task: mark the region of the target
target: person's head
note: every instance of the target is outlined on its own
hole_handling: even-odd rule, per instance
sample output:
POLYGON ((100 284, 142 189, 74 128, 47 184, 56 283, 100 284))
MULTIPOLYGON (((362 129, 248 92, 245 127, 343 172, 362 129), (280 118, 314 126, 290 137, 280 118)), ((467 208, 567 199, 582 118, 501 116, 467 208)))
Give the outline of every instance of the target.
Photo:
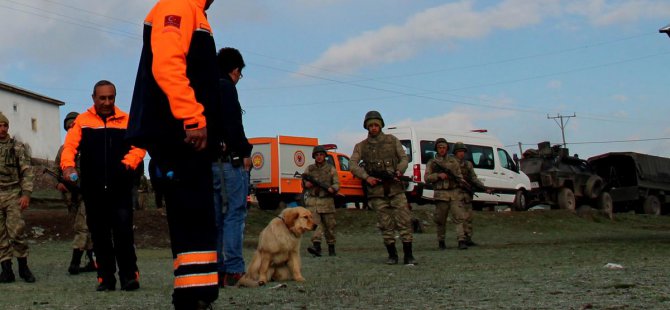
POLYGON ((467 148, 464 143, 460 142, 456 142, 454 145, 454 154, 457 158, 462 160, 463 159, 465 158, 465 153, 467 152, 467 148))
POLYGON ((67 131, 68 130, 74 125, 74 121, 79 114, 78 112, 69 112, 66 116, 63 122, 64 129, 67 131))
POLYGON ((435 150, 439 156, 443 157, 446 156, 447 153, 449 148, 447 140, 443 138, 437 138, 434 144, 435 150))
POLYGON ((207 10, 211 5, 214 1, 215 0, 206 0, 206 1, 205 5, 204 10, 207 10))
POLYGON ((110 116, 114 114, 116 91, 114 84, 109 81, 105 80, 101 80, 95 84, 93 91, 92 98, 94 103, 94 107, 98 115, 102 117, 106 117, 110 116))
POLYGON ((243 58, 241 54, 237 49, 229 47, 224 48, 220 49, 217 55, 220 72, 222 76, 228 75, 232 80, 236 84, 243 77, 242 70, 245 66, 243 58))
POLYGON ((0 113, 0 139, 3 140, 7 138, 8 136, 9 125, 9 121, 7 117, 1 112, 0 113))
POLYGON ((324 162, 327 155, 327 151, 326 151, 325 147, 321 146, 322 145, 318 145, 313 148, 312 156, 313 160, 314 158, 316 163, 320 164, 324 162))
POLYGON ((381 115, 378 111, 373 110, 366 113, 364 120, 364 128, 368 130, 369 134, 375 136, 380 133, 382 128, 384 127, 384 123, 383 119, 381 115))

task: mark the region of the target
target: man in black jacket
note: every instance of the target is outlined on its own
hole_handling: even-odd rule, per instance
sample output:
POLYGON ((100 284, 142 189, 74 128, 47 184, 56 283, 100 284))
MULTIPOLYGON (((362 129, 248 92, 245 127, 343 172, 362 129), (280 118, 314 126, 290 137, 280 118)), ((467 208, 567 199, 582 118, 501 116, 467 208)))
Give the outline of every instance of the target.
POLYGON ((219 277, 219 287, 234 286, 244 273, 245 267, 242 252, 244 227, 247 213, 246 207, 249 182, 249 171, 251 167, 250 155, 252 148, 245 135, 242 119, 243 111, 239 103, 237 91, 235 86, 243 76, 241 71, 245 66, 242 56, 237 49, 228 47, 220 50, 217 55, 220 71, 220 88, 224 121, 224 145, 215 158, 212 164, 214 195, 214 200, 217 224, 217 262, 219 277))

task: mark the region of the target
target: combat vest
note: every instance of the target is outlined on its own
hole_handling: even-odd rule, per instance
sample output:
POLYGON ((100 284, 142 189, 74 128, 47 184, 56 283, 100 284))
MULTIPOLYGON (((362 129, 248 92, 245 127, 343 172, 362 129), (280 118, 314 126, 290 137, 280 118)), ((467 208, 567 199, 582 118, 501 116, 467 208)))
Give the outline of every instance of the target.
POLYGON ((445 169, 449 169, 452 173, 458 177, 461 177, 459 160, 449 154, 447 157, 441 157, 437 156, 429 161, 426 166, 426 173, 425 177, 426 181, 432 184, 434 191, 434 199, 447 201, 459 199, 461 198, 461 191, 457 181, 450 178, 443 180, 438 178, 439 169, 435 166, 439 166, 445 169))
MULTIPOLYGON (((363 167, 368 175, 384 180, 384 176, 390 176, 394 175, 400 161, 396 153, 396 143, 398 140, 394 136, 381 133, 375 137, 369 137, 360 143, 361 159, 363 163, 363 167)), ((404 192, 404 186, 402 182, 391 180, 386 180, 373 187, 366 183, 367 189, 367 195, 372 198, 377 197, 390 197, 404 192)))
POLYGON ((23 143, 17 141, 13 138, 9 138, 7 142, 0 142, 0 188, 16 187, 20 187, 22 191, 29 195, 33 188, 33 180, 34 176, 30 167, 30 157, 23 143))
MULTIPOLYGON (((337 184, 333 184, 333 174, 336 174, 335 168, 331 165, 325 162, 320 166, 316 164, 309 165, 305 172, 308 175, 325 185, 332 187, 337 190, 340 186, 337 184)), ((306 190, 307 194, 312 197, 317 197, 321 198, 328 197, 332 197, 332 195, 326 190, 314 184, 312 188, 306 190)))

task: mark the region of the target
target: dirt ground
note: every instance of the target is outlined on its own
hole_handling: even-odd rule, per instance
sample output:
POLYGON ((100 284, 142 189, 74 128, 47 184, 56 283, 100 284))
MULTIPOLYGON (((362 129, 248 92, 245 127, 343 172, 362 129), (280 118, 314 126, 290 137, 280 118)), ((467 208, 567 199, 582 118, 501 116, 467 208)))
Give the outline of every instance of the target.
MULTIPOLYGON (((30 208, 24 212, 24 218, 26 222, 26 232, 29 239, 37 242, 50 241, 67 241, 73 239, 73 217, 68 213, 67 208, 51 208, 47 209, 37 208, 30 208)), ((137 247, 142 248, 156 248, 169 247, 169 236, 167 220, 163 213, 155 208, 135 211, 134 216, 135 242, 137 247)))

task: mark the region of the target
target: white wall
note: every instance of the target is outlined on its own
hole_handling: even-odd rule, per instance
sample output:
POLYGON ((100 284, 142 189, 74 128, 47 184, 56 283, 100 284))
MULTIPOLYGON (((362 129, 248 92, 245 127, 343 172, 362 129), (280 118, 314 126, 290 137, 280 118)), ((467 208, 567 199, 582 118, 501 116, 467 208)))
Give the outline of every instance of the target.
POLYGON ((33 158, 53 160, 61 143, 61 134, 62 126, 59 113, 59 106, 0 89, 0 111, 8 118, 10 123, 9 130, 10 135, 29 145, 31 149, 33 158), (32 119, 36 119, 36 131, 32 127, 32 119))

